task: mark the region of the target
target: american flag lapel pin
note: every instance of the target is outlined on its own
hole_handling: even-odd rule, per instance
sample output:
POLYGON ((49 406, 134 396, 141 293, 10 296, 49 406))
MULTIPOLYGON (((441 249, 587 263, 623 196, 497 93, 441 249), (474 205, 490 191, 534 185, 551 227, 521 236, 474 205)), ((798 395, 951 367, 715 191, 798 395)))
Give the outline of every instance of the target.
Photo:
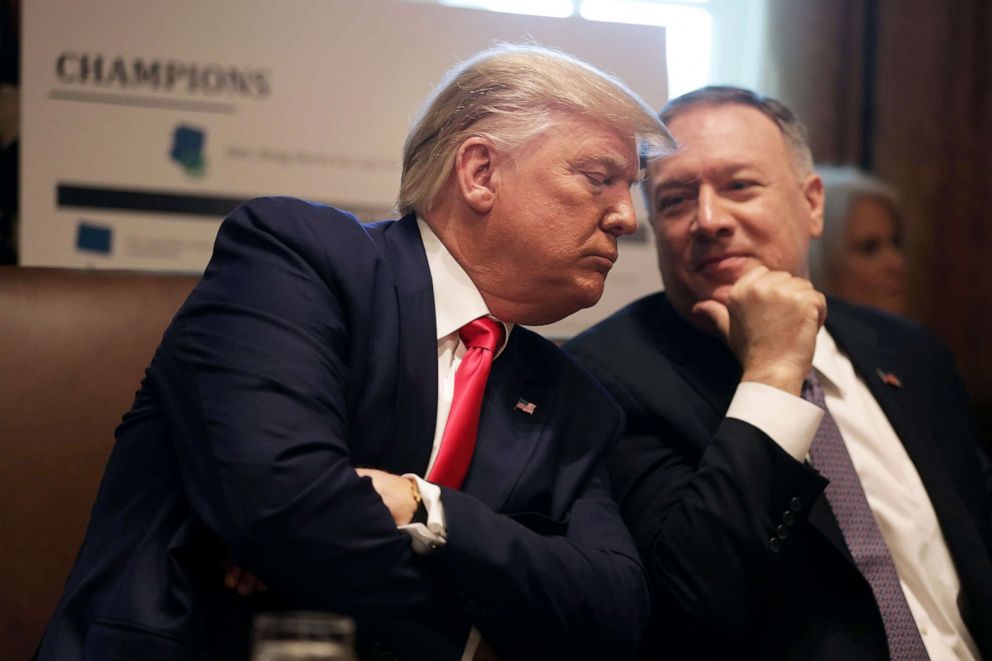
POLYGON ((515 410, 519 410, 529 415, 533 415, 536 409, 536 405, 534 403, 530 402, 520 397, 514 407, 515 410))
POLYGON ((883 383, 894 388, 902 388, 902 381, 892 372, 888 372, 878 368, 876 372, 883 383))

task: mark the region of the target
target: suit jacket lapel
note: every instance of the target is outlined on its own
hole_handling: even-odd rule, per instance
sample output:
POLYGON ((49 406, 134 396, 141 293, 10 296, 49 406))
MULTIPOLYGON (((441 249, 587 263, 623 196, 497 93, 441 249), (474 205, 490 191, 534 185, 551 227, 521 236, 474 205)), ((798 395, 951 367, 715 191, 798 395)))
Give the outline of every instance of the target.
POLYGON ((386 260, 393 274, 398 314, 398 356, 393 433, 390 451, 382 457, 382 469, 395 473, 412 472, 423 476, 430 456, 436 421, 437 391, 437 340, 432 282, 415 216, 409 215, 387 227, 384 234, 386 260))
MULTIPOLYGON (((854 317, 840 313, 830 314, 838 319, 828 328, 838 344, 849 356, 856 370, 864 380, 904 446, 920 477, 942 529, 949 550, 954 560, 965 594, 972 592, 992 594, 992 582, 988 577, 988 557, 980 541, 981 535, 957 489, 934 439, 929 437, 930 423, 922 413, 929 405, 914 394, 918 385, 909 380, 898 388, 884 382, 877 371, 896 373, 905 367, 896 354, 883 346, 875 328, 854 317)), ((908 379, 922 379, 929 375, 914 372, 908 379)))
POLYGON ((899 367, 897 356, 878 342, 878 329, 864 321, 846 314, 834 304, 831 309, 827 327, 838 346, 848 357, 878 403, 898 436, 909 451, 927 445, 919 442, 917 425, 908 425, 908 413, 900 397, 901 391, 883 383, 877 372, 881 370, 886 372, 899 367))
POLYGON ((480 499, 495 511, 501 510, 518 478, 531 457, 547 421, 552 404, 549 385, 529 362, 520 350, 524 329, 515 328, 505 349, 494 363, 487 385, 479 426, 475 451, 462 490, 480 499), (516 406, 522 398, 525 409, 527 402, 535 406, 530 414, 516 406))
POLYGON ((876 328, 860 319, 832 310, 831 317, 838 317, 832 322, 828 322, 828 329, 838 345, 847 355, 879 405, 903 445, 929 491, 930 485, 943 483, 946 477, 943 462, 927 436, 928 425, 921 415, 925 402, 912 403, 910 394, 906 390, 888 385, 883 381, 878 372, 897 372, 902 365, 895 353, 881 345, 876 328))

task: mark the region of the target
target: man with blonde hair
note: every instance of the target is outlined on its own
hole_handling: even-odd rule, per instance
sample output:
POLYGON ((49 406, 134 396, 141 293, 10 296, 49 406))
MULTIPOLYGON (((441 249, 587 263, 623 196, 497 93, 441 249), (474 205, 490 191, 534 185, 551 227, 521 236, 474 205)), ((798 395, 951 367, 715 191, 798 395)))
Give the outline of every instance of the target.
POLYGON ((168 329, 118 437, 79 558, 39 651, 38 659, 245 659, 250 617, 261 610, 312 609, 343 613, 356 619, 362 658, 458 659, 493 651, 502 658, 625 658, 635 646, 650 609, 644 573, 609 491, 601 459, 620 433, 621 414, 602 389, 549 342, 516 324, 545 324, 597 302, 617 253, 617 239, 637 227, 629 189, 638 176, 638 149, 665 150, 671 140, 649 107, 619 81, 565 54, 534 46, 499 46, 453 68, 426 105, 407 139, 399 204, 403 219, 362 225, 346 212, 284 197, 248 201, 223 222, 208 270, 168 329), (268 589, 242 598, 221 584, 225 558, 265 583, 268 589))

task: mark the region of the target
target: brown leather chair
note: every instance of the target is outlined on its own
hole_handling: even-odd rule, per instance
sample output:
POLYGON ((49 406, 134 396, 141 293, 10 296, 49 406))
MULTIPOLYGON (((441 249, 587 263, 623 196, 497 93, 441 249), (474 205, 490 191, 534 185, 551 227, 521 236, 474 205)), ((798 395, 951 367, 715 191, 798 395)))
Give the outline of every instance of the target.
POLYGON ((57 601, 80 544, 113 439, 113 431, 131 403, 145 369, 170 320, 197 280, 197 276, 17 267, 0 267, 0 658, 27 659, 32 654, 57 601))

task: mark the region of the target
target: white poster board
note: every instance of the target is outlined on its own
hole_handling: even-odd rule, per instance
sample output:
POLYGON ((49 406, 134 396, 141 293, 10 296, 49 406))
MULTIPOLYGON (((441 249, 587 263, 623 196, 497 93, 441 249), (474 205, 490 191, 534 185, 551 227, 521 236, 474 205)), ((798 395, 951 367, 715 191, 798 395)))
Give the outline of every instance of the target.
MULTIPOLYGON (((205 266, 220 219, 240 201, 263 194, 294 195, 350 209, 364 219, 392 218, 402 144, 414 113, 447 68, 496 41, 532 40, 565 50, 621 77, 655 107, 666 98, 663 28, 513 15, 388 0, 292 0, 280 3, 257 0, 93 0, 83 3, 35 0, 23 4, 23 57, 20 261, 24 265, 114 268, 197 272, 205 266)), ((602 304, 548 330, 553 335, 568 335, 634 297, 658 287, 653 248, 644 235, 625 241, 602 304)))

